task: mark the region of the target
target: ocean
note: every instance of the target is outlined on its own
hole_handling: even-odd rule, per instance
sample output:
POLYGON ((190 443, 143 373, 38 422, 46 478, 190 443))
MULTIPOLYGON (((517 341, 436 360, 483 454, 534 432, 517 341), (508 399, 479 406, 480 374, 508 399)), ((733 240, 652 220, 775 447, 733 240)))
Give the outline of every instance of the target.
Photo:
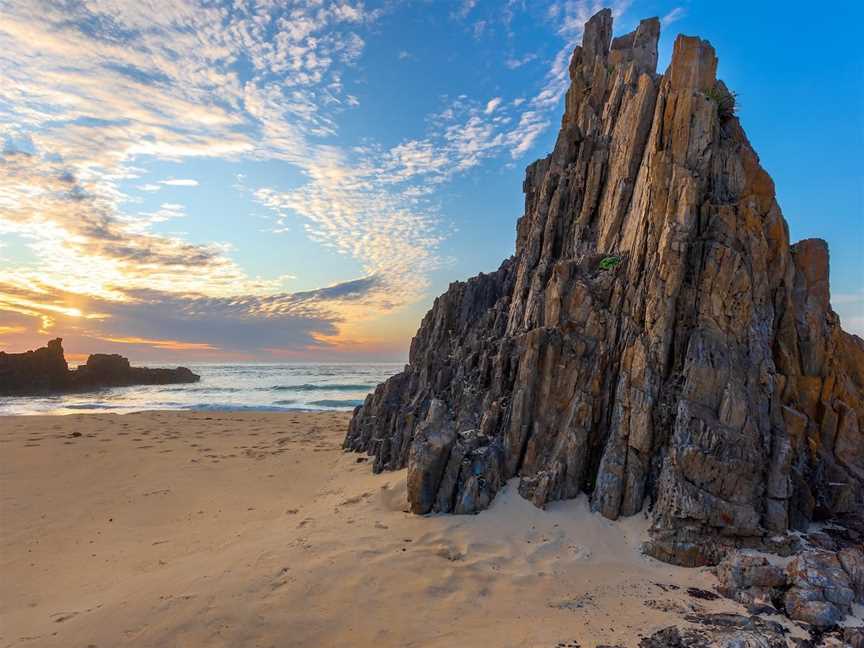
MULTIPOLYGON (((115 388, 83 393, 27 397, 0 397, 0 415, 65 414, 95 412, 125 413, 148 410, 273 411, 306 410, 347 411, 362 403, 365 397, 375 386, 403 368, 403 363, 339 364, 192 364, 187 366, 202 377, 199 383, 115 388)), ((143 366, 160 366, 157 364, 139 363, 143 366)))

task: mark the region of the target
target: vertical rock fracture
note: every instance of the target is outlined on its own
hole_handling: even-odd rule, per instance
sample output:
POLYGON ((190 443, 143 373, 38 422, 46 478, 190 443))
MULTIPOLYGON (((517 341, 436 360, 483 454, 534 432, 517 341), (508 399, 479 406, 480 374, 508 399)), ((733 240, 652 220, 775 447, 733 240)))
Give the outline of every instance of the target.
POLYGON ((405 370, 378 387, 354 413, 344 448, 373 455, 375 471, 408 468, 409 498, 413 512, 476 512, 488 506, 506 480, 519 476, 519 492, 537 505, 588 493, 594 510, 611 520, 650 508, 654 520, 647 551, 662 560, 687 565, 717 563, 731 547, 760 547, 788 530, 859 509, 864 497, 864 341, 842 331, 829 302, 827 246, 815 238, 790 245, 787 225, 775 199, 774 187, 735 116, 734 96, 716 76, 717 58, 709 42, 679 35, 667 73, 656 74, 659 20, 643 20, 635 32, 612 39, 612 14, 604 9, 586 23, 582 45, 573 52, 564 117, 553 153, 529 166, 524 180, 525 210, 517 225, 515 254, 495 272, 452 284, 422 320, 405 370))

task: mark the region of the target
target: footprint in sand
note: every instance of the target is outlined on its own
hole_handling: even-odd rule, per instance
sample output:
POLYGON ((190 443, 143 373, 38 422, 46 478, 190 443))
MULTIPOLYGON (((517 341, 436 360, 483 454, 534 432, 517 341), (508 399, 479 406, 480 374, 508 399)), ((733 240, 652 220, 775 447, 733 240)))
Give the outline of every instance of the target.
POLYGON ((591 592, 581 596, 569 599, 565 599, 557 601, 548 602, 548 607, 563 610, 569 610, 573 611, 590 607, 597 607, 591 592))
POLYGON ((592 557, 592 553, 588 548, 581 545, 568 545, 568 550, 573 554, 573 558, 577 560, 587 560, 592 557))
POLYGON ((435 551, 435 555, 452 562, 461 561, 466 557, 457 549, 450 545, 445 545, 435 551))
POLYGON ((339 503, 338 506, 352 505, 359 503, 364 499, 369 497, 373 494, 371 492, 367 492, 357 496, 346 499, 339 503))
POLYGON ((272 590, 275 590, 293 581, 295 579, 287 577, 290 570, 290 567, 282 567, 276 574, 273 578, 270 585, 272 590))
POLYGON ((56 613, 51 615, 53 622, 57 623, 61 623, 74 617, 80 613, 76 611, 77 612, 68 612, 56 613))

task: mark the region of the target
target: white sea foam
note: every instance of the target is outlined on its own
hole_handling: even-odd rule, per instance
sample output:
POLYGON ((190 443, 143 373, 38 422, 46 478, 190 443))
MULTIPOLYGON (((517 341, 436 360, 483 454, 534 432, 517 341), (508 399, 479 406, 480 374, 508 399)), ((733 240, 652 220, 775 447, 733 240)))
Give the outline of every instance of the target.
POLYGON ((208 364, 188 365, 202 378, 199 383, 156 386, 139 386, 101 390, 93 392, 45 396, 0 398, 0 415, 21 414, 65 414, 91 412, 112 412, 124 413, 148 410, 199 410, 222 411, 245 410, 274 411, 303 409, 320 410, 351 410, 362 401, 378 384, 403 368, 401 363, 344 364, 305 364, 208 364))

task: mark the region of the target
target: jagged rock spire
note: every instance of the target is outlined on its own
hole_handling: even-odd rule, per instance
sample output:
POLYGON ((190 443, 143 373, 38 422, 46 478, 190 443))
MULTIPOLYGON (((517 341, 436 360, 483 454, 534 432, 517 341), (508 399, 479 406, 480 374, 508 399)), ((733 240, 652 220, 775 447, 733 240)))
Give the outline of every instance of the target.
POLYGON ((408 467, 410 505, 415 512, 474 512, 486 507, 506 480, 518 475, 520 493, 538 505, 587 493, 594 510, 611 519, 650 508, 654 521, 648 550, 660 559, 690 565, 716 562, 730 546, 761 546, 811 520, 858 510, 864 499, 864 342, 843 332, 827 298, 828 255, 823 241, 805 241, 791 247, 773 186, 734 115, 734 97, 716 77, 717 59, 710 42, 679 35, 667 73, 656 75, 658 19, 643 20, 634 32, 612 40, 612 13, 604 9, 586 23, 582 45, 574 50, 561 130, 552 154, 528 167, 524 184, 525 210, 517 225, 516 253, 495 272, 452 284, 426 315, 412 343, 407 369, 378 387, 355 412, 344 447, 373 454, 375 471, 408 467))

